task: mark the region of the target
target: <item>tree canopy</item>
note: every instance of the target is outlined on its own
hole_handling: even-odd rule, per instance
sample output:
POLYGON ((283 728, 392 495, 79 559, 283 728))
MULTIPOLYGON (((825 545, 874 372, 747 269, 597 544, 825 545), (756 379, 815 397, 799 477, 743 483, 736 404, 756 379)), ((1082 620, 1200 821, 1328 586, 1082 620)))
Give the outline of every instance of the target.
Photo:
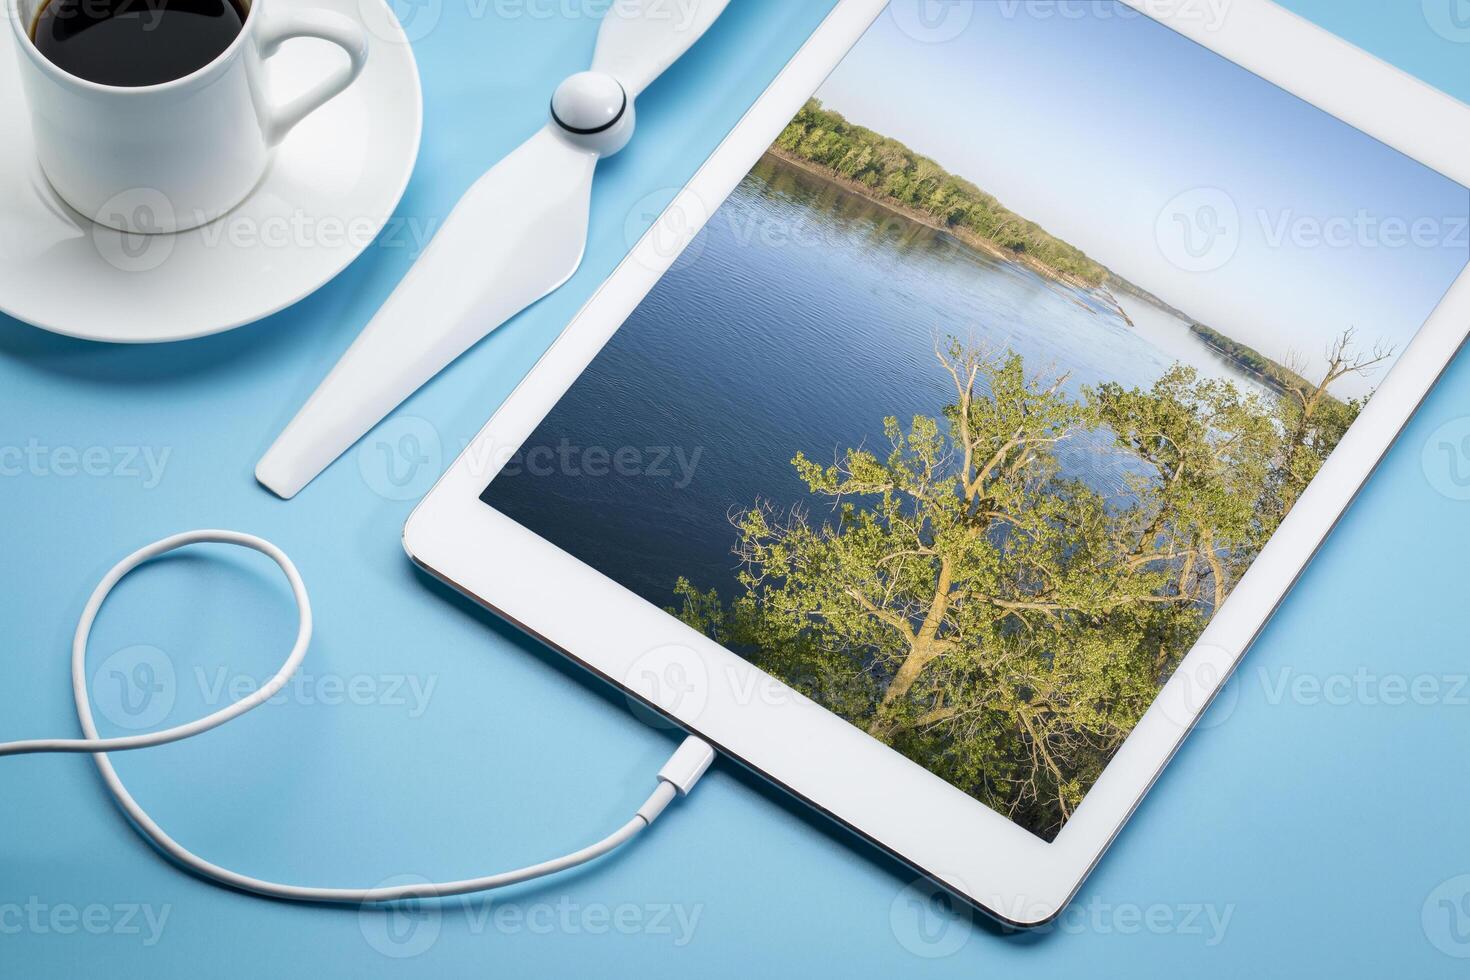
POLYGON ((791 462, 814 498, 831 506, 820 521, 805 507, 781 510, 760 501, 732 518, 741 570, 731 601, 680 579, 676 614, 862 729, 1041 836, 1054 837, 1361 408, 1326 396, 1332 381, 1374 362, 1352 356, 1349 332, 1323 381, 1271 401, 1177 364, 1147 390, 1106 384, 1068 395, 1066 379, 1029 376, 1020 356, 951 341, 936 345, 934 367, 953 383, 954 398, 940 417, 885 418, 886 454, 851 447, 823 466, 799 452, 791 462), (1084 439, 1130 461, 1124 492, 1107 497, 1064 469, 1058 450, 1084 439))

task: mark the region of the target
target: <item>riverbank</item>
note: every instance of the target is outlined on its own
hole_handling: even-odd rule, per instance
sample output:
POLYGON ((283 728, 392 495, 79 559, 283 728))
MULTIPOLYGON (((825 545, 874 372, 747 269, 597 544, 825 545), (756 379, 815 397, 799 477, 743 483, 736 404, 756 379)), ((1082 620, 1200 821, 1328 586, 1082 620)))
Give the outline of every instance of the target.
POLYGON ((1278 395, 1285 395, 1294 388, 1307 391, 1312 387, 1307 381, 1276 362, 1271 361, 1250 348, 1246 348, 1254 357, 1266 362, 1270 367, 1264 371, 1240 352, 1243 346, 1233 342, 1226 343, 1221 341, 1229 339, 1195 322, 1190 327, 1191 333, 1210 349, 1236 366, 1238 370, 1254 378, 1278 395), (1288 378, 1295 378, 1289 385, 1288 378))
POLYGON ((1091 292, 1098 287, 1077 277, 1054 268, 1029 255, 1004 248, 964 228, 947 226, 935 220, 932 215, 906 205, 858 181, 853 180, 825 166, 796 155, 772 145, 764 155, 802 170, 868 200, 901 217, 952 237, 969 247, 998 260, 1020 265, 1051 281, 1079 290, 1091 292))

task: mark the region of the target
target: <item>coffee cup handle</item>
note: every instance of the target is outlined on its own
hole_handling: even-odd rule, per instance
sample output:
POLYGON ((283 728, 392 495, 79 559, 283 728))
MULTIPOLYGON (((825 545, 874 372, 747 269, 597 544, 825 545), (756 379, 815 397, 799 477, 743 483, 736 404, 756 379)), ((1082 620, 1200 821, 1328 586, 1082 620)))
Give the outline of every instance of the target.
POLYGON ((272 14, 262 29, 258 41, 261 58, 267 59, 274 55, 285 41, 306 37, 325 40, 342 48, 348 54, 349 62, 303 93, 278 106, 265 110, 264 128, 267 145, 275 146, 303 119, 344 90, 356 80, 365 66, 368 52, 368 36, 362 25, 341 14, 320 10, 294 10, 272 14))

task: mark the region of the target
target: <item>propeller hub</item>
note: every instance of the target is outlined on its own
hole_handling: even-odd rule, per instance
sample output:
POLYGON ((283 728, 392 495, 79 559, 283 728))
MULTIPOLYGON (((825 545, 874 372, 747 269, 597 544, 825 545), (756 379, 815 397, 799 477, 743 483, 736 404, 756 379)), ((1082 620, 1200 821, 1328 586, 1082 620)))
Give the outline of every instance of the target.
POLYGON ((606 157, 617 152, 626 145, 632 135, 634 114, 632 103, 622 85, 610 75, 601 72, 587 71, 569 76, 556 90, 551 101, 551 114, 554 121, 571 140, 606 157))

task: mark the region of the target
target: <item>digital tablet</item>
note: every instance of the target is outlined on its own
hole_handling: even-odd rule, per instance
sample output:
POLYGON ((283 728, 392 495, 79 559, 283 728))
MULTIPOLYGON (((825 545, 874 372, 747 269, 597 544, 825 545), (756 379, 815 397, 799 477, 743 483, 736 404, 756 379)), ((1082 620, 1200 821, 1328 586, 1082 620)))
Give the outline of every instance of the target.
POLYGON ((415 511, 405 529, 406 550, 423 566, 659 713, 1004 922, 1043 924, 1063 909, 1435 381, 1470 328, 1470 111, 1264 0, 925 3, 843 0, 415 511))

